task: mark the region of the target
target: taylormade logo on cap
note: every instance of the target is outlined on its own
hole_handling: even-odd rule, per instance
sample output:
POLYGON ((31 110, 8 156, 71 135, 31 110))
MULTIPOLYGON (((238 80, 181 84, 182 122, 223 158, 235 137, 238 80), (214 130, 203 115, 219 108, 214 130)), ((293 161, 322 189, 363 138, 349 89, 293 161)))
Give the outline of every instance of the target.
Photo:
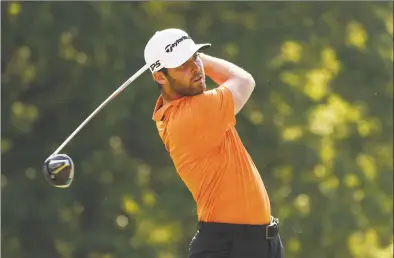
POLYGON ((193 40, 185 31, 175 28, 171 28, 160 31, 158 31, 150 38, 145 47, 144 54, 145 61, 149 68, 152 73, 156 72, 163 68, 175 68, 180 66, 184 63, 190 58, 198 51, 205 49, 212 45, 208 43, 202 44, 196 44, 193 40))
POLYGON ((181 38, 177 39, 174 43, 170 44, 169 44, 165 47, 165 51, 168 53, 172 52, 174 47, 178 46, 178 44, 185 40, 190 39, 192 38, 189 36, 182 36, 181 38))

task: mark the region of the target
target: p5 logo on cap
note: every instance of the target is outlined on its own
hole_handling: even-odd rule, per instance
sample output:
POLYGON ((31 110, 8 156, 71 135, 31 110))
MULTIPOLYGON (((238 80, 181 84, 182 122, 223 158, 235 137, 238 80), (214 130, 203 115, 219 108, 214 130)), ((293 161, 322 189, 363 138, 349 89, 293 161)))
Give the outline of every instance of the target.
POLYGON ((157 60, 157 61, 150 65, 150 69, 152 73, 156 68, 157 68, 161 66, 161 64, 159 60, 157 60))

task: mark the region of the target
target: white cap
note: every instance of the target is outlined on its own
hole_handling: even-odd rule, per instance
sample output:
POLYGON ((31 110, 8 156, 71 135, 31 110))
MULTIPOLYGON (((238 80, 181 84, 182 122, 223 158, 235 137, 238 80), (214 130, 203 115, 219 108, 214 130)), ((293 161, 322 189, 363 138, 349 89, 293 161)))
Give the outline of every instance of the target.
POLYGON ((175 68, 180 66, 184 63, 198 51, 202 49, 210 48, 211 44, 196 44, 185 31, 178 29, 172 28, 156 32, 148 42, 145 48, 144 55, 145 61, 152 73, 153 73, 163 68, 175 68))

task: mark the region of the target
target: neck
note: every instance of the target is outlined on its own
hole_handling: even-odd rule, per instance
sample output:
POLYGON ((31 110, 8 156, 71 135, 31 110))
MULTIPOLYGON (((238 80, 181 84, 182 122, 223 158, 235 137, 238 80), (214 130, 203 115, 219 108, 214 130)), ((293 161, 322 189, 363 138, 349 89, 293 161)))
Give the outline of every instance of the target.
POLYGON ((164 105, 170 102, 178 99, 182 97, 182 96, 174 92, 166 92, 165 90, 161 90, 161 94, 163 99, 163 105, 164 105))

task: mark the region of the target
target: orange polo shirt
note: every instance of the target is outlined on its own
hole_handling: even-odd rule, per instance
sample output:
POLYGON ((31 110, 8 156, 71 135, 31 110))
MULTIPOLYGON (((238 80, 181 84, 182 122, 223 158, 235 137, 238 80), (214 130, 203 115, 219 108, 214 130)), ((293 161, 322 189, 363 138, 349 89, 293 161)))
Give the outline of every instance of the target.
POLYGON ((271 214, 269 198, 260 175, 254 163, 245 148, 235 128, 234 104, 232 94, 226 87, 221 86, 215 89, 207 91, 200 95, 183 97, 162 106, 162 96, 157 101, 153 116, 160 136, 173 161, 178 174, 190 191, 196 203, 198 220, 206 222, 216 222, 240 224, 269 224, 271 214))

